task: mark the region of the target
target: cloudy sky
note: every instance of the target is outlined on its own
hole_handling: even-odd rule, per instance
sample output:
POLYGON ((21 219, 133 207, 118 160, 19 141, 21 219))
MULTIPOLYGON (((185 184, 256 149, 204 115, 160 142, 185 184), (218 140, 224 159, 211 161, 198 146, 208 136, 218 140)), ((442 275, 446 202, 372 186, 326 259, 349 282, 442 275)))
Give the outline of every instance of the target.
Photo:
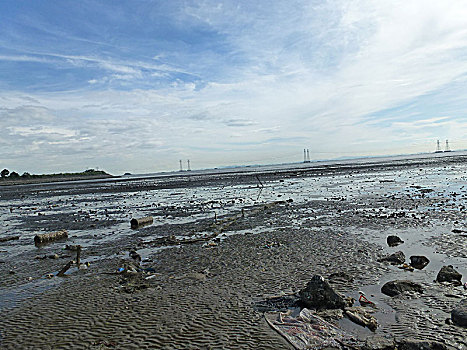
POLYGON ((467 4, 464 0, 376 1, 372 0, 244 1, 179 0, 85 1, 66 0, 54 1, 1 0, 0 5, 0 168, 37 173, 75 171, 98 167, 115 174, 128 171, 136 173, 178 169, 178 159, 190 159, 193 169, 239 164, 265 164, 301 161, 303 148, 309 148, 312 159, 434 151, 437 139, 449 139, 452 149, 467 148, 467 4))

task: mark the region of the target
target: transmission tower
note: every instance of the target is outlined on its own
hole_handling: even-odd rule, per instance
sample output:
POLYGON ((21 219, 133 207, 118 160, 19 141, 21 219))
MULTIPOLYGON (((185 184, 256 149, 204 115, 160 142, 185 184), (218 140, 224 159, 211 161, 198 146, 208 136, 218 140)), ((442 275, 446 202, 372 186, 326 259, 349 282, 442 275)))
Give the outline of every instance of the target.
POLYGON ((441 141, 437 140, 437 145, 435 153, 441 153, 442 151, 440 146, 440 142, 441 141))
POLYGON ((303 150, 304 152, 304 161, 302 162, 306 163, 310 162, 309 153, 309 149, 305 149, 303 150))
POLYGON ((446 139, 445 151, 443 152, 451 152, 451 149, 450 151, 448 140, 446 139))

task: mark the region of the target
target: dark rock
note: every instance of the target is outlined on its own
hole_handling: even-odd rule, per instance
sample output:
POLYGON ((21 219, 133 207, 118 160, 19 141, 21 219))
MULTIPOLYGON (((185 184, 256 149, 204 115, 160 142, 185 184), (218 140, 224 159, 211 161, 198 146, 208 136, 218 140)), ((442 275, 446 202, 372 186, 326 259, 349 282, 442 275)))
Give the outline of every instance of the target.
POLYGON ((430 261, 427 257, 423 256, 411 256, 410 259, 410 265, 415 268, 420 270, 427 266, 430 261))
POLYGON ((467 298, 459 302, 452 311, 451 316, 452 322, 456 325, 463 327, 467 327, 467 298))
POLYGON ((404 339, 398 342, 398 346, 397 349, 400 350, 448 350, 447 346, 439 342, 426 340, 422 341, 408 338, 409 339, 404 339))
POLYGON ((344 298, 339 294, 335 292, 329 284, 323 277, 318 275, 314 275, 306 287, 299 292, 300 298, 305 307, 309 308, 324 309, 342 309, 346 306, 346 302, 344 298))
POLYGON ((391 339, 380 336, 369 336, 365 341, 365 343, 362 349, 365 350, 394 350, 396 345, 394 339, 391 339))
POLYGON ((463 284, 461 282, 462 276, 459 272, 454 269, 452 265, 447 265, 449 266, 443 266, 439 272, 436 279, 439 282, 449 282, 459 286, 463 284))
POLYGON ((388 262, 392 264, 403 264, 405 261, 405 256, 403 252, 401 251, 399 251, 382 258, 377 261, 382 262, 388 262))
POLYGON ((397 236, 391 235, 387 237, 387 244, 391 247, 397 246, 398 245, 404 243, 404 241, 400 238, 397 236))
POLYGON ((423 293, 423 289, 421 285, 417 283, 407 280, 394 280, 396 281, 391 281, 384 284, 381 290, 383 294, 385 294, 392 297, 405 292, 412 292, 423 293))

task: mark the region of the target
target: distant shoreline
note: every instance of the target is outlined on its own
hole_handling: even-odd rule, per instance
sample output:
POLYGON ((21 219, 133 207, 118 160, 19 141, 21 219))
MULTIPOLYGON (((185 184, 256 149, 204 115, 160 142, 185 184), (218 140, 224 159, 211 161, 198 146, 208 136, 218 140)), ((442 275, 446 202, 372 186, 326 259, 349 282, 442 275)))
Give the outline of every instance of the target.
POLYGON ((93 180, 113 178, 117 177, 109 174, 84 175, 86 174, 70 174, 68 175, 42 175, 39 177, 22 178, 8 179, 0 179, 0 186, 10 186, 31 184, 35 184, 57 182, 72 181, 93 180))

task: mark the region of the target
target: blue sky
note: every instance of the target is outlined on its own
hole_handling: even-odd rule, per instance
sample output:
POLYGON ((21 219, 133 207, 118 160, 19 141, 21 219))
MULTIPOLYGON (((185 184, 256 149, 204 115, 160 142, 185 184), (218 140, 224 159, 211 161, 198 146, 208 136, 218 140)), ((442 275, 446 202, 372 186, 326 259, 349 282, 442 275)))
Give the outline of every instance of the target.
POLYGON ((368 0, 326 1, 157 1, 153 0, 115 1, 40 1, 2 0, 0 7, 0 168, 33 173, 75 171, 98 167, 116 174, 128 171, 136 173, 178 169, 178 159, 190 159, 193 169, 236 164, 275 163, 301 161, 303 148, 309 148, 312 159, 422 152, 434 150, 437 140, 449 139, 452 148, 467 148, 467 99, 467 4, 463 1, 403 1, 377 2, 368 0))

